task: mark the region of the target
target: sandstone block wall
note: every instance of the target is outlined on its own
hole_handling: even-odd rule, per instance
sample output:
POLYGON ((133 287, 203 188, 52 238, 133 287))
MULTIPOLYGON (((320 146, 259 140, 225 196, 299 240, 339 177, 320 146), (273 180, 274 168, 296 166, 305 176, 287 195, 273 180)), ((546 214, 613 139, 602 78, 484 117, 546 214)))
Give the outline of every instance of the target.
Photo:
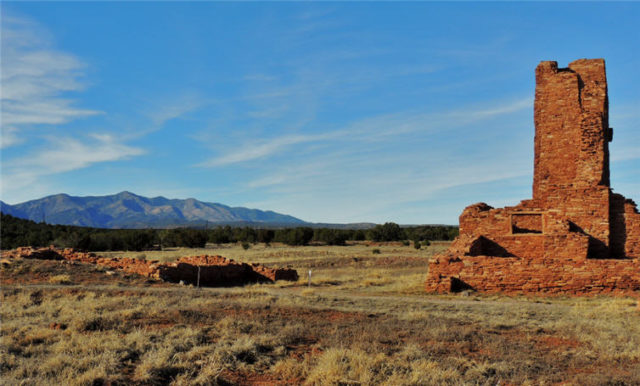
POLYGON ((633 201, 613 192, 610 187, 608 143, 613 139, 613 130, 609 127, 607 86, 604 59, 582 59, 571 63, 568 68, 558 68, 557 62, 541 62, 536 69, 534 163, 533 198, 522 202, 516 206, 496 209, 482 202, 466 207, 460 217, 460 235, 447 252, 430 261, 426 287, 428 291, 440 292, 469 286, 482 291, 565 293, 635 292, 640 278, 640 215, 633 201))
POLYGON ((640 292, 640 260, 618 260, 598 259, 580 260, 551 258, 533 259, 512 257, 502 258, 487 256, 466 257, 462 258, 451 256, 432 261, 429 265, 429 279, 424 286, 427 292, 445 293, 468 289, 475 289, 487 293, 539 295, 583 295, 606 294, 627 295, 640 292))

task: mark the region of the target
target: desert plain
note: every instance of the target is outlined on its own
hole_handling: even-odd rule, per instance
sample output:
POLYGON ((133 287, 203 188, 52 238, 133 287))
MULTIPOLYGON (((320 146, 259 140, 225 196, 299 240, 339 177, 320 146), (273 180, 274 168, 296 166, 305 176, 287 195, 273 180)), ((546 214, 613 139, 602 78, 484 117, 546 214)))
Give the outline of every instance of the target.
POLYGON ((282 281, 225 288, 199 288, 191 283, 168 283, 95 265, 52 260, 22 259, 2 262, 1 340, 0 367, 4 384, 133 385, 253 385, 257 384, 360 385, 472 384, 487 385, 567 385, 640 384, 640 310, 637 299, 626 297, 546 297, 487 295, 471 292, 434 296, 424 292, 427 264, 432 255, 447 249, 449 242, 435 242, 418 250, 406 243, 349 242, 346 246, 313 245, 301 247, 255 244, 246 250, 239 244, 208 245, 202 249, 172 248, 162 251, 128 252, 104 252, 97 255, 166 261, 193 255, 220 255, 242 262, 258 262, 267 266, 296 268, 300 276, 297 282, 282 281))

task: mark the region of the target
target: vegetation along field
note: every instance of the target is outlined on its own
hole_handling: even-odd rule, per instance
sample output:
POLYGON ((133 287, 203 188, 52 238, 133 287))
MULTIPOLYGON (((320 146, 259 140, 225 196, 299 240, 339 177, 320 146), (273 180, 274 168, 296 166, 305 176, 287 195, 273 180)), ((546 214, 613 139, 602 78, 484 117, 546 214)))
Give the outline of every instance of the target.
POLYGON ((422 288, 429 256, 447 247, 447 242, 436 242, 416 250, 411 242, 362 242, 339 246, 299 246, 252 244, 246 251, 240 243, 208 246, 200 249, 171 248, 161 251, 99 253, 111 256, 127 256, 168 261, 183 255, 218 254, 242 261, 295 267, 301 275, 299 282, 281 282, 230 288, 199 288, 156 282, 132 275, 108 272, 98 266, 39 260, 20 260, 2 264, 1 339, 0 368, 3 384, 135 385, 316 384, 322 385, 507 384, 566 384, 571 385, 640 384, 640 317, 635 300, 627 298, 562 298, 542 299, 484 296, 473 294, 438 296, 424 294, 422 288))

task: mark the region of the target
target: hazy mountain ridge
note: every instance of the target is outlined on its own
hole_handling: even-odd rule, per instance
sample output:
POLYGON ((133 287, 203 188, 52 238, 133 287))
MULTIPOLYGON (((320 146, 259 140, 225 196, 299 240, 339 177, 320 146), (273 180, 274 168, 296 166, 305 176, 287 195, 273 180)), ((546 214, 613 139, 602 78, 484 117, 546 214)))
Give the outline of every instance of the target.
POLYGON ((114 195, 77 197, 64 194, 58 194, 14 205, 10 205, 0 201, 0 210, 4 213, 38 222, 43 221, 51 224, 74 225, 102 228, 130 228, 163 227, 189 225, 248 223, 255 224, 279 224, 293 226, 308 224, 295 217, 274 212, 240 207, 230 207, 222 204, 202 202, 192 198, 186 199, 168 199, 162 196, 150 198, 136 195, 130 192, 125 191, 114 195))

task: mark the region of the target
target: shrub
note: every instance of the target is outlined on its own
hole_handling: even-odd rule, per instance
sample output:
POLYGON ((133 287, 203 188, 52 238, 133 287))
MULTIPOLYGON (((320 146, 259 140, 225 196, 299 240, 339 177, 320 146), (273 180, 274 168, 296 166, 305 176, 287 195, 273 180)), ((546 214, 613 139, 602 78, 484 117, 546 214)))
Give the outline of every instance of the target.
POLYGON ((372 253, 375 254, 379 254, 381 253, 380 249, 376 248, 372 250, 372 253))
POLYGON ((60 275, 52 276, 49 280, 50 285, 51 284, 72 284, 71 278, 70 275, 66 274, 62 274, 60 275))
POLYGON ((420 241, 416 240, 414 240, 414 248, 419 250, 420 248, 421 250, 421 245, 420 241))
POLYGON ((242 248, 245 250, 247 250, 252 246, 247 242, 243 242, 242 244, 242 248))
POLYGON ((405 239, 406 235, 403 229, 396 223, 389 222, 382 225, 377 225, 373 228, 369 230, 369 238, 374 241, 396 241, 405 239))

